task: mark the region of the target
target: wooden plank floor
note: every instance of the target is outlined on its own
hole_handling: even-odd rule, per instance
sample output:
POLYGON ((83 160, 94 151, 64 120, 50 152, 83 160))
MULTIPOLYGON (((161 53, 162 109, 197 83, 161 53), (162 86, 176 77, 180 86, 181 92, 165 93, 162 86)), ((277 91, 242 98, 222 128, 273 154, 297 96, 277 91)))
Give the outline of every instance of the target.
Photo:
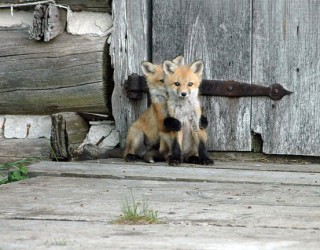
POLYGON ((227 162, 218 162, 212 167, 200 168, 193 165, 184 165, 180 167, 170 167, 163 164, 147 165, 143 163, 126 164, 119 160, 109 160, 102 162, 68 163, 40 162, 29 167, 34 178, 27 180, 0 186, 0 195, 2 202, 0 206, 0 249, 46 249, 63 245, 71 249, 90 249, 94 247, 100 249, 320 249, 320 165, 305 165, 227 162), (161 223, 156 225, 118 225, 113 223, 121 213, 121 203, 132 194, 138 200, 147 202, 151 208, 157 210, 161 223))

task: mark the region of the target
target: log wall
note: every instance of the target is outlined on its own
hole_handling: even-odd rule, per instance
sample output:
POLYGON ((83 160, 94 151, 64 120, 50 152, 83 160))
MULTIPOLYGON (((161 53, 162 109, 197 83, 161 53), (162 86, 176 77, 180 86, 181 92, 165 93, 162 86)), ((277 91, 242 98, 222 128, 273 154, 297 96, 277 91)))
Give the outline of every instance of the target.
MULTIPOLYGON (((58 4, 64 5, 68 5, 73 11, 80 11, 101 12, 106 12, 111 13, 111 0, 56 0, 55 2, 58 4)), ((31 2, 35 2, 35 0, 0 0, 0 4, 10 3, 8 4, 19 4, 22 2, 26 3, 31 2)))
POLYGON ((0 28, 0 82, 1 86, 0 91, 0 114, 49 114, 66 111, 79 112, 87 112, 110 113, 106 106, 108 93, 105 86, 103 73, 108 74, 102 65, 111 64, 107 62, 103 62, 103 59, 108 60, 108 57, 104 57, 104 53, 106 38, 77 36, 73 36, 66 33, 62 34, 48 43, 40 42, 28 39, 28 30, 0 28))

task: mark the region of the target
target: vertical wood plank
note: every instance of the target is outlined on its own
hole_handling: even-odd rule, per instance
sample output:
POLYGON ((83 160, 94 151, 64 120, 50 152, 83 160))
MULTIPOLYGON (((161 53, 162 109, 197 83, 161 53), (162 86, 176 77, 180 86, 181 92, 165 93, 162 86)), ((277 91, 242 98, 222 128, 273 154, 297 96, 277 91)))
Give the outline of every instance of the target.
POLYGON ((114 90, 112 98, 113 115, 116 123, 116 127, 120 133, 120 144, 124 146, 127 131, 129 127, 147 107, 147 100, 146 95, 143 100, 135 101, 129 100, 125 94, 124 84, 129 75, 133 73, 142 73, 140 69, 140 63, 144 60, 149 60, 150 42, 149 22, 151 21, 150 17, 150 9, 151 3, 147 0, 132 1, 128 0, 118 0, 113 2, 113 31, 110 52, 114 69, 114 90))
MULTIPOLYGON (((184 54, 188 63, 198 59, 203 59, 205 64, 205 71, 204 78, 209 79, 234 80, 251 83, 251 0, 229 0, 225 1, 213 0, 189 1, 191 0, 173 1, 153 0, 153 60, 158 61, 174 57, 179 54, 184 54)), ((208 144, 208 150, 225 151, 251 151, 251 143, 250 121, 251 115, 251 98, 240 98, 234 99, 219 97, 202 97, 202 104, 209 121, 208 133, 209 137, 208 144)))
POLYGON ((280 154, 301 155, 320 156, 320 101, 319 97, 320 91, 320 30, 320 2, 316 0, 305 1, 297 0, 287 0, 270 1, 254 1, 253 10, 253 83, 269 85, 278 82, 295 93, 277 102, 267 99, 253 99, 252 130, 260 134, 263 140, 263 152, 270 154, 280 154))

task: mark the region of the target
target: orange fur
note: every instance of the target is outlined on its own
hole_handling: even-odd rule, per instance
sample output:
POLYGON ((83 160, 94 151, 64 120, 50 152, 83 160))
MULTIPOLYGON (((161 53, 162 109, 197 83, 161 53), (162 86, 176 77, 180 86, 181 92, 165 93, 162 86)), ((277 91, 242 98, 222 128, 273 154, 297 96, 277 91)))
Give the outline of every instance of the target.
MULTIPOLYGON (((158 147, 164 148, 164 146, 160 144, 160 136, 166 132, 162 121, 168 116, 167 101, 167 92, 166 87, 163 82, 163 72, 162 65, 155 65, 149 62, 142 62, 142 69, 145 75, 149 89, 151 100, 151 106, 146 109, 146 111, 141 114, 137 121, 132 124, 129 129, 126 141, 126 146, 124 156, 126 161, 135 160, 127 156, 134 155, 139 157, 143 157, 146 162, 154 162, 154 156, 160 157, 158 147)), ((174 59, 174 63, 183 64, 183 57, 180 56, 174 59)))
POLYGON ((169 164, 173 165, 180 164, 183 158, 185 159, 191 156, 197 157, 204 152, 199 152, 200 141, 205 144, 207 140, 207 134, 204 129, 200 129, 199 124, 201 113, 201 109, 200 102, 198 97, 199 89, 202 79, 203 63, 200 59, 191 65, 179 66, 169 61, 165 61, 163 65, 165 80, 165 84, 167 88, 168 95, 168 99, 167 103, 169 116, 178 119, 182 125, 181 131, 164 135, 162 140, 170 150, 167 153, 169 161, 169 164), (177 153, 177 148, 173 149, 174 140, 178 143, 178 148, 182 151, 177 153))

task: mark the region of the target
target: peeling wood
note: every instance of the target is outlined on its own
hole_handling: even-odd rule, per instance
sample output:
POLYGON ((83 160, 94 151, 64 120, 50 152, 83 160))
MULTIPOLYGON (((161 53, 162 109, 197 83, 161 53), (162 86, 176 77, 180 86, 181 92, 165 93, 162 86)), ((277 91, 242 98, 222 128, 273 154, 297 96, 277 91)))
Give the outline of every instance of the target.
POLYGON ((67 10, 63 9, 50 4, 51 5, 39 5, 35 6, 34 16, 33 23, 32 27, 30 28, 29 35, 31 39, 40 40, 47 42, 64 32, 66 28, 67 22, 67 10))

